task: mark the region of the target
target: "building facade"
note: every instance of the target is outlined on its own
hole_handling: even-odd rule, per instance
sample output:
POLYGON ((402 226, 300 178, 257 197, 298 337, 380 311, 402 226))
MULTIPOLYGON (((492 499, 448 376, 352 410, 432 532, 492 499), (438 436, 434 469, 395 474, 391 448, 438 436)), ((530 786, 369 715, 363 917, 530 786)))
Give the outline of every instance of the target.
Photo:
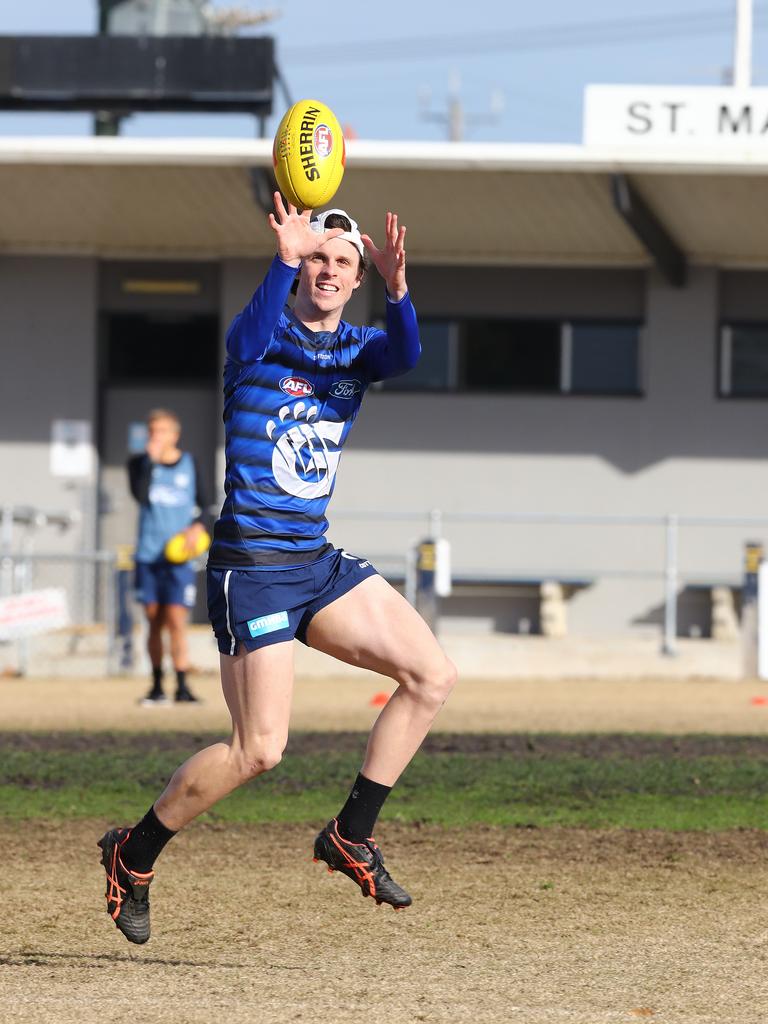
MULTIPOLYGON (((765 186, 758 172, 705 161, 626 158, 568 147, 359 145, 351 146, 347 180, 338 198, 375 238, 386 207, 397 209, 408 226, 409 282, 422 325, 424 356, 417 370, 370 392, 344 453, 331 509, 329 539, 373 558, 394 579, 402 579, 407 552, 440 514, 441 529, 451 542, 455 589, 443 607, 449 629, 535 633, 541 629, 540 584, 561 583, 571 633, 657 631, 663 612, 666 515, 684 517, 679 540, 679 631, 708 635, 712 587, 738 585, 743 541, 768 535, 768 466, 764 441, 768 388, 768 232, 756 215, 765 186), (611 179, 618 172, 628 175, 686 261, 685 283, 672 281, 657 253, 644 247, 611 203, 611 179)), ((82 522, 67 534, 43 533, 36 543, 48 550, 111 548, 132 540, 135 516, 123 469, 138 424, 155 405, 175 409, 184 423, 183 443, 198 454, 212 493, 219 495, 223 466, 220 382, 225 328, 253 291, 269 261, 272 243, 259 200, 270 154, 262 142, 173 145, 127 140, 3 141, 0 153, 0 324, 5 370, 0 376, 0 504, 79 510, 82 522), (50 475, 52 422, 87 421, 92 430, 93 474, 79 480, 50 475)), ((348 319, 373 322, 384 314, 383 290, 374 273, 356 294, 348 319)))

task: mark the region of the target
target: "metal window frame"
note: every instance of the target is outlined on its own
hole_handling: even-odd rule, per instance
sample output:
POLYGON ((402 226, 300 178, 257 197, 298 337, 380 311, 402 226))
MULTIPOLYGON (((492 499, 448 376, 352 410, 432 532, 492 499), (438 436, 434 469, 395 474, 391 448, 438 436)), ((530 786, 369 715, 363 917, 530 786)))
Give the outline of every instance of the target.
POLYGON ((564 394, 572 394, 573 361, 573 323, 569 320, 561 321, 560 344, 560 391, 564 394))
POLYGON ((719 369, 718 394, 722 397, 732 397, 732 357, 733 329, 731 325, 722 325, 720 332, 719 369))

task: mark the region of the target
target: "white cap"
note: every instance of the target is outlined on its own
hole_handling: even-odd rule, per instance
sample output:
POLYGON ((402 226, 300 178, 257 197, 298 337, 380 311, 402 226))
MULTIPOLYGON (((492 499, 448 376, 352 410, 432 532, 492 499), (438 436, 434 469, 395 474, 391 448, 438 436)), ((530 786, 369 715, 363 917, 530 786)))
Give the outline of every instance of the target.
POLYGON ((348 241, 356 247, 363 259, 365 255, 365 250, 357 222, 353 219, 342 209, 330 209, 319 214, 311 219, 310 224, 310 228, 317 233, 321 233, 327 230, 325 226, 326 218, 333 214, 342 216, 350 222, 351 230, 336 236, 337 238, 348 241))

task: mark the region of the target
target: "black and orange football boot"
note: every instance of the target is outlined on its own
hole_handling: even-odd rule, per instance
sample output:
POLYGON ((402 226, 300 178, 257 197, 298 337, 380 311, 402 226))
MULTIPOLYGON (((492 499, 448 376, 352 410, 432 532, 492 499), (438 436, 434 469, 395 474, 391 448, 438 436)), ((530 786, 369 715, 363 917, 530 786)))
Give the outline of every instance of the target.
POLYGON ((339 836, 337 819, 332 819, 316 837, 314 845, 314 862, 323 861, 328 865, 329 872, 338 871, 355 881, 360 887, 363 897, 372 897, 378 906, 385 902, 398 911, 412 904, 411 896, 393 880, 384 866, 381 850, 371 837, 357 844, 339 836))
POLYGON ((138 944, 146 943, 150 937, 150 906, 148 890, 154 876, 154 871, 143 873, 128 870, 123 864, 120 857, 120 849, 130 833, 129 828, 116 828, 107 832, 96 844, 102 849, 101 862, 105 869, 107 878, 106 893, 107 909, 116 926, 130 942, 138 944))

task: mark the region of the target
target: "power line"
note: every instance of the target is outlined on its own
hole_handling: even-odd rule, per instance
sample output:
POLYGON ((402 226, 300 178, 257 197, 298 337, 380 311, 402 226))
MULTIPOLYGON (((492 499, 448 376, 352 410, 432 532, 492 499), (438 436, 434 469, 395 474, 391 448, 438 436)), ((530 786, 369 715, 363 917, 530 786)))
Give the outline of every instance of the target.
MULTIPOLYGON (((539 26, 502 32, 374 39, 345 43, 344 65, 351 62, 424 60, 450 56, 463 56, 496 52, 515 52, 564 48, 571 49, 654 41, 661 39, 719 34, 733 31, 733 13, 727 10, 707 8, 679 14, 539 26)), ((327 52, 316 46, 281 48, 281 57, 306 63, 327 63, 327 52)), ((755 31, 767 28, 764 18, 768 13, 768 5, 755 6, 755 31)))

